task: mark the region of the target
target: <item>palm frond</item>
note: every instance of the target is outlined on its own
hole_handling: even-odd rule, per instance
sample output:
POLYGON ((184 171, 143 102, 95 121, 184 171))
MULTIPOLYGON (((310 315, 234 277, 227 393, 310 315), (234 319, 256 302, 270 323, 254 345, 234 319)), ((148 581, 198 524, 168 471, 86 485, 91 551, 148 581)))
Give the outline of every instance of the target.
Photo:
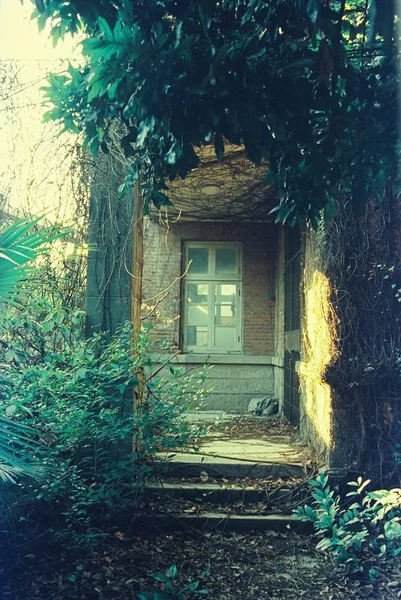
POLYGON ((6 227, 0 234, 0 302, 6 302, 10 297, 10 293, 16 285, 28 275, 29 264, 45 251, 47 246, 50 242, 63 236, 65 232, 49 230, 49 228, 32 230, 37 224, 40 218, 35 219, 22 219, 6 227))
POLYGON ((18 475, 24 475, 39 478, 43 473, 43 468, 39 460, 39 456, 43 450, 39 443, 35 442, 35 430, 24 424, 19 423, 0 416, 0 479, 4 482, 9 482, 14 483, 18 475))
MULTIPOLYGON (((61 237, 67 233, 59 230, 54 231, 49 229, 34 229, 40 219, 22 219, 8 226, 0 232, 0 302, 9 302, 11 293, 17 284, 21 282, 28 274, 29 264, 39 256, 50 242, 61 237)), ((4 483, 15 483, 17 477, 22 475, 38 478, 43 474, 43 469, 38 459, 42 447, 35 440, 35 431, 29 427, 0 416, 0 480, 4 483)))

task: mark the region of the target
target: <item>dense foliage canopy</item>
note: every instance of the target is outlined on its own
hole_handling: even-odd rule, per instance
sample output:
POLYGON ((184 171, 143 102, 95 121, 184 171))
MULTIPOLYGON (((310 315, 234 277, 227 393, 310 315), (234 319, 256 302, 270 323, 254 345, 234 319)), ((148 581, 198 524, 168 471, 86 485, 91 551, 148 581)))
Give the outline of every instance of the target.
POLYGON ((62 121, 66 129, 84 133, 86 142, 93 151, 108 151, 108 130, 117 119, 123 126, 122 147, 132 166, 124 190, 141 176, 145 205, 167 203, 166 181, 185 177, 200 163, 197 147, 213 143, 218 160, 223 158, 226 144, 243 145, 252 164, 266 163, 266 177, 276 188, 278 197, 277 220, 292 223, 306 217, 315 225, 324 207, 326 216, 335 214, 338 197, 350 197, 358 209, 370 198, 381 198, 385 187, 397 177, 397 94, 395 9, 392 0, 371 1, 361 0, 194 0, 36 0, 36 16, 41 28, 50 20, 55 41, 66 33, 81 30, 86 34, 82 46, 86 61, 82 70, 70 66, 68 73, 51 77, 47 95, 53 106, 46 116, 62 121))

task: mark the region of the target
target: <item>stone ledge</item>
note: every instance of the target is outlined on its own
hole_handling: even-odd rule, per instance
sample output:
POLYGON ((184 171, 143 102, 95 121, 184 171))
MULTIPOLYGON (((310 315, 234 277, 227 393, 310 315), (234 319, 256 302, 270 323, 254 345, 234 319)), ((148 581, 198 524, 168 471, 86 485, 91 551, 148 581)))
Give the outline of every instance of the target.
MULTIPOLYGON (((189 353, 185 354, 179 354, 173 360, 178 363, 189 364, 228 364, 251 365, 267 365, 280 367, 284 367, 284 360, 282 357, 271 355, 259 356, 255 356, 227 354, 202 354, 189 353)), ((156 357, 153 362, 157 363, 156 357)))

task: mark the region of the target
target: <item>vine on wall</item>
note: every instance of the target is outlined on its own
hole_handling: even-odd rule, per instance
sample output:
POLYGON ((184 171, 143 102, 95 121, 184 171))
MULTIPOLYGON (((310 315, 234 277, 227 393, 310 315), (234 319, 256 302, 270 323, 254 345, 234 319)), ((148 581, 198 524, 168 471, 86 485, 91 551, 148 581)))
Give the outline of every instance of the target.
POLYGON ((400 366, 401 340, 401 266, 400 262, 401 238, 400 220, 401 210, 399 201, 387 193, 380 205, 371 201, 361 215, 355 215, 350 203, 345 201, 340 208, 338 218, 326 224, 323 245, 324 268, 332 283, 332 304, 338 318, 339 350, 337 358, 327 369, 326 380, 332 387, 334 394, 334 416, 338 421, 336 427, 342 440, 353 437, 357 456, 347 457, 374 478, 379 480, 399 478, 400 464, 396 457, 400 430, 401 387, 400 366), (345 414, 350 415, 351 419, 344 419, 345 414))

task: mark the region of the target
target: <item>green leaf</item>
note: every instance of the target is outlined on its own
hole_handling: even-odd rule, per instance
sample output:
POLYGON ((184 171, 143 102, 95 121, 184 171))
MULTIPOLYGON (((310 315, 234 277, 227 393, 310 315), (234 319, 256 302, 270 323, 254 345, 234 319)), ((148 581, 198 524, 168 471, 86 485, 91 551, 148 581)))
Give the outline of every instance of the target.
POLYGON ((46 245, 55 239, 60 238, 68 232, 56 231, 52 231, 46 228, 42 230, 31 231, 37 224, 39 219, 34 220, 24 219, 14 223, 0 232, 0 302, 6 301, 12 290, 28 273, 27 264, 35 259, 46 250, 46 245))
POLYGON ((167 591, 170 596, 174 597, 176 594, 176 590, 172 582, 170 581, 166 582, 165 591, 167 591))
POLYGON ((322 4, 321 0, 307 0, 306 11, 311 23, 315 24, 317 20, 321 9, 322 4))
POLYGON ((186 586, 180 590, 178 596, 180 597, 187 593, 188 592, 195 592, 199 586, 200 581, 195 581, 186 586))
POLYGON ((16 352, 14 348, 10 348, 5 352, 4 356, 7 362, 9 362, 13 361, 16 356, 16 352))
POLYGON ((93 80, 89 85, 88 101, 89 103, 96 98, 101 97, 108 92, 108 81, 104 78, 99 78, 101 79, 93 80))
POLYGON ((99 29, 104 36, 104 39, 110 42, 114 42, 114 38, 113 33, 108 23, 103 17, 99 17, 98 20, 99 29))
POLYGON ((169 581, 169 577, 168 575, 160 574, 152 574, 151 577, 157 581, 165 582, 169 581))
POLYGON ((159 191, 154 189, 152 192, 152 199, 156 207, 159 208, 162 206, 171 206, 172 204, 167 195, 159 191))
POLYGON ((99 138, 96 136, 89 141, 89 149, 94 155, 98 154, 100 142, 99 144, 99 138))
POLYGON ((307 482, 310 486, 315 487, 320 487, 321 485, 321 481, 313 479, 308 479, 307 482))
POLYGON ((326 222, 330 221, 335 218, 338 214, 339 212, 337 203, 335 199, 333 198, 328 198, 324 206, 324 218, 326 222))
POLYGON ((37 17, 37 23, 39 32, 41 32, 45 29, 48 17, 49 16, 45 13, 41 14, 37 14, 36 19, 37 17))
POLYGON ((117 78, 110 86, 108 89, 108 95, 111 100, 113 100, 115 99, 118 87, 122 79, 123 78, 117 78))
POLYGON ((358 490, 359 495, 371 482, 371 480, 369 479, 363 482, 362 483, 362 478, 360 478, 359 477, 358 482, 359 485, 358 490))
POLYGON ((47 320, 43 322, 42 329, 42 331, 46 333, 51 331, 54 329, 55 325, 55 323, 53 319, 47 319, 47 320))
POLYGON ((170 566, 166 573, 169 578, 174 579, 177 577, 178 571, 176 565, 171 565, 173 566, 170 566))

